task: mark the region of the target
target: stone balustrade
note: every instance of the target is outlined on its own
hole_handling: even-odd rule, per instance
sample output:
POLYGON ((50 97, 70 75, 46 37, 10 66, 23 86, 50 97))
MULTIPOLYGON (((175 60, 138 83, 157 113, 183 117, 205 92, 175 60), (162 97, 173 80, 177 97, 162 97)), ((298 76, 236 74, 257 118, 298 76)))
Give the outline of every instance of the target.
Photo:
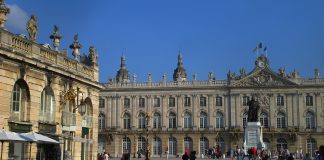
POLYGON ((18 35, 13 34, 5 30, 0 29, 0 47, 5 50, 10 51, 19 55, 27 57, 33 59, 35 59, 41 62, 45 62, 47 64, 51 64, 51 66, 54 66, 61 70, 65 71, 69 71, 74 74, 79 75, 92 80, 96 77, 94 77, 96 71, 91 67, 70 58, 62 52, 51 49, 43 46, 32 41, 28 39, 24 36, 18 35))

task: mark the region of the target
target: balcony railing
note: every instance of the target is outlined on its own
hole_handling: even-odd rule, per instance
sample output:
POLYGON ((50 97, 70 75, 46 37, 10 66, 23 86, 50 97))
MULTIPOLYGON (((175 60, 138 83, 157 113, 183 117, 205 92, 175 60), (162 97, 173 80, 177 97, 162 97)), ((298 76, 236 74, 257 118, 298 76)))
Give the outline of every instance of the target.
POLYGON ((45 47, 30 40, 23 36, 13 34, 5 30, 1 29, 0 30, 0 47, 13 52, 20 55, 39 60, 41 62, 49 63, 54 66, 61 69, 61 70, 68 71, 75 73, 76 75, 80 75, 87 78, 92 79, 96 79, 95 74, 96 71, 90 66, 88 66, 82 63, 76 61, 70 58, 62 52, 56 51, 45 47))
POLYGON ((19 112, 12 112, 11 111, 10 116, 8 120, 12 122, 17 122, 21 121, 22 117, 21 119, 21 113, 19 112))
POLYGON ((93 126, 93 116, 85 115, 83 115, 82 118, 82 127, 92 128, 93 126))
POLYGON ((76 126, 76 114, 71 112, 62 112, 62 125, 65 126, 76 126))
POLYGON ((41 113, 39 116, 39 121, 45 123, 51 123, 51 124, 55 123, 55 113, 53 112, 48 112, 44 113, 41 113))

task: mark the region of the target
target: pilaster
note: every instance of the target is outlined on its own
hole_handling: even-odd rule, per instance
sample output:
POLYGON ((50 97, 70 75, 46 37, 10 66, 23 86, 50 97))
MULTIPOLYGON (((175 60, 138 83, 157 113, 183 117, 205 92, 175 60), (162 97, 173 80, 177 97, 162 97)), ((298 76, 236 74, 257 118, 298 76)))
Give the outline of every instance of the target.
POLYGON ((182 105, 183 100, 183 96, 181 95, 176 95, 176 99, 177 105, 176 103, 177 111, 177 129, 180 130, 182 129, 183 123, 182 115, 183 109, 183 103, 182 105))
POLYGON ((192 102, 191 106, 192 110, 192 119, 193 125, 192 123, 193 129, 194 130, 198 130, 199 126, 200 127, 199 125, 200 124, 199 121, 200 112, 199 114, 200 107, 199 100, 199 96, 198 96, 195 94, 194 94, 190 96, 192 98, 192 102))
POLYGON ((134 95, 132 95, 131 98, 131 104, 132 102, 131 109, 131 126, 132 130, 135 130, 136 128, 136 121, 137 105, 138 97, 134 95))

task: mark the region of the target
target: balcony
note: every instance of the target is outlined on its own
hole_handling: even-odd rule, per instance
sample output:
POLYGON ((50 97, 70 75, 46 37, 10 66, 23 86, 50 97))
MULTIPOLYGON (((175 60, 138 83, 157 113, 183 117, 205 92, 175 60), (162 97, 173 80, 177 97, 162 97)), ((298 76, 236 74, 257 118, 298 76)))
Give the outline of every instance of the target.
POLYGON ((62 112, 62 122, 63 130, 66 131, 75 131, 76 127, 76 114, 71 112, 62 112))
POLYGON ((82 118, 82 127, 91 128, 93 127, 93 116, 85 115, 83 115, 82 118))
POLYGON ((43 123, 54 124, 55 122, 55 113, 47 112, 45 113, 41 113, 39 116, 39 122, 43 123))

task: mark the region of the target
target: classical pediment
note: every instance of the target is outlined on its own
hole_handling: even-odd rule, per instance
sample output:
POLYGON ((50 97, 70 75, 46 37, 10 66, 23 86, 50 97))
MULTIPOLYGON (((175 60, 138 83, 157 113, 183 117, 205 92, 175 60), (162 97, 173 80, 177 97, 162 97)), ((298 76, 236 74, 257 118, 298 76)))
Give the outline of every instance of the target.
POLYGON ((282 77, 278 74, 274 72, 270 69, 267 67, 265 68, 255 68, 251 73, 244 77, 236 80, 232 83, 232 86, 245 87, 249 87, 249 86, 253 87, 254 86, 258 87, 269 86, 296 86, 297 84, 291 81, 284 77, 282 77))

